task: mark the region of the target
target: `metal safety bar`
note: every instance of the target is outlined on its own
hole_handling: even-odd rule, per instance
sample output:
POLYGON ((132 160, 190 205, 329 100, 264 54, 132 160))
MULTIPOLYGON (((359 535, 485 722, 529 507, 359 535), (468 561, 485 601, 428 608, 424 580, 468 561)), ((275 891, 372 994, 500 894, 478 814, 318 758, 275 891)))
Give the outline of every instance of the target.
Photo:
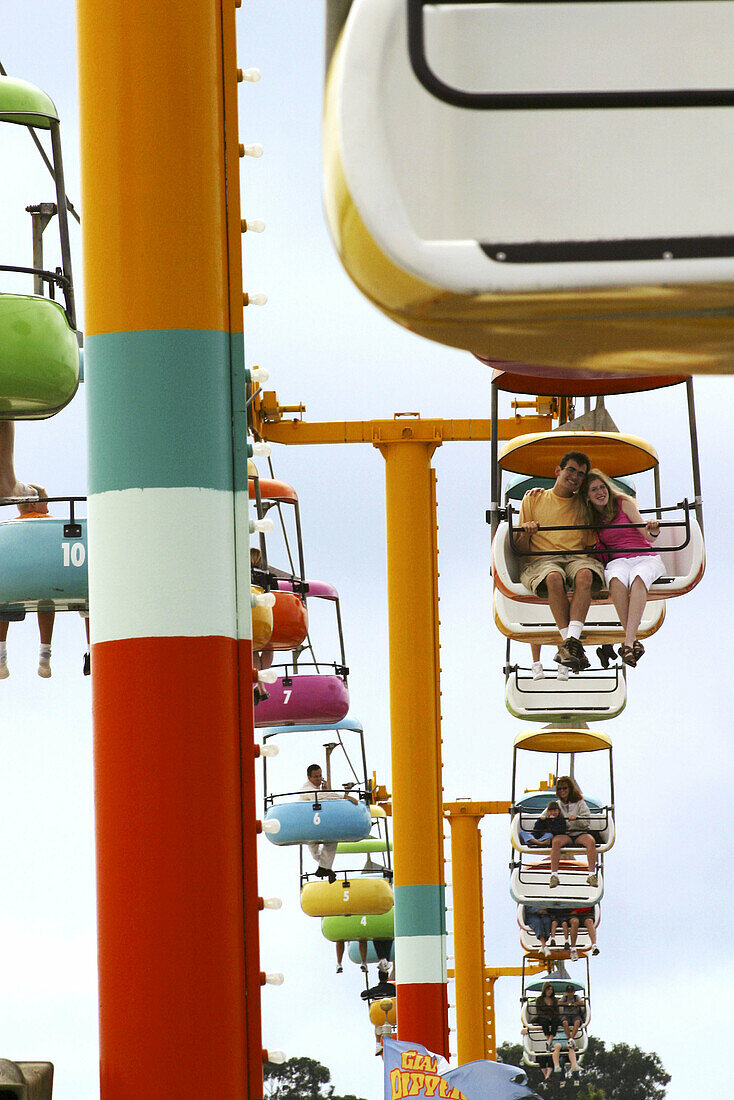
MULTIPOLYGON (((589 694, 612 694, 618 689, 622 666, 615 664, 611 670, 592 670, 591 675, 585 675, 586 670, 580 674, 574 682, 575 685, 582 683, 585 679, 589 681, 593 679, 596 685, 601 680, 611 685, 600 688, 596 686, 586 689, 574 690, 573 695, 574 701, 578 695, 589 694)), ((534 695, 539 690, 551 692, 556 690, 551 686, 555 681, 551 678, 543 689, 529 689, 522 686, 523 682, 538 683, 532 680, 531 670, 520 665, 512 665, 503 667, 503 671, 506 676, 515 673, 515 683, 520 694, 534 695), (527 675, 523 676, 517 674, 524 671, 527 675)), ((559 689, 559 693, 568 698, 568 692, 564 689, 559 689)), ((570 709, 570 704, 565 707, 560 709, 570 709)))
POLYGON ((5 272, 11 272, 23 274, 29 274, 40 278, 49 283, 58 285, 61 289, 68 290, 70 286, 70 279, 61 272, 61 270, 52 271, 39 268, 13 265, 0 265, 0 271, 5 272))
MULTIPOLYGON (((411 66, 416 77, 424 88, 437 99, 454 107, 476 110, 540 110, 734 107, 734 89, 697 89, 534 92, 477 92, 453 87, 441 79, 430 66, 426 53, 424 9, 463 7, 479 4, 490 7, 485 0, 407 0, 408 49, 411 66)), ((588 0, 522 0, 522 4, 550 6, 555 3, 571 4, 588 3, 588 0)), ((497 0, 490 5, 494 9, 517 5, 517 0, 497 0)), ((677 0, 678 3, 696 3, 698 0, 677 0)), ((616 0, 594 0, 597 4, 616 0)), ((734 238, 726 238, 729 248, 734 238)))
POLYGON ((334 674, 340 677, 346 681, 349 674, 349 668, 345 665, 334 662, 330 662, 318 661, 314 659, 313 661, 305 661, 303 662, 296 660, 274 663, 269 666, 272 669, 285 669, 283 684, 286 688, 293 682, 293 678, 298 676, 302 667, 309 668, 315 668, 320 672, 322 667, 329 669, 334 669, 334 674), (292 666, 293 671, 289 676, 288 669, 292 666))
POLYGON ((69 504, 69 520, 64 526, 63 533, 65 538, 81 538, 82 532, 81 525, 75 515, 75 504, 87 502, 87 496, 70 496, 48 497, 40 497, 0 498, 0 507, 7 506, 15 506, 19 504, 36 504, 41 502, 44 504, 64 502, 69 504))
POLYGON ((366 803, 371 806, 371 791, 355 786, 347 788, 323 789, 321 791, 306 791, 300 790, 288 792, 282 792, 275 794, 266 794, 264 799, 266 807, 275 805, 277 800, 296 797, 301 801, 305 802, 312 801, 314 810, 319 811, 322 807, 322 802, 337 803, 342 800, 348 795, 366 803), (319 795, 327 793, 336 795, 340 797, 319 800, 319 795))
MULTIPOLYGON (((519 551, 514 538, 519 529, 512 526, 512 516, 520 513, 509 505, 500 512, 500 517, 507 520, 509 528, 510 546, 514 552, 524 557, 557 556, 564 553, 568 553, 576 555, 606 553, 612 556, 620 554, 634 552, 639 555, 660 553, 655 546, 651 546, 646 549, 636 546, 611 548, 607 551, 603 548, 577 549, 566 551, 553 550, 545 551, 519 551)), ((689 544, 691 536, 690 515, 690 505, 687 498, 675 505, 657 508, 640 510, 641 515, 652 514, 656 516, 664 512, 684 510, 683 524, 685 529, 685 540, 678 546, 664 546, 663 552, 673 552, 682 550, 689 544)), ((559 531, 576 531, 580 530, 599 531, 605 528, 589 524, 584 525, 540 526, 536 529, 540 532, 559 531)), ((659 521, 659 527, 681 527, 681 522, 671 521, 659 521)), ((646 524, 630 524, 629 528, 644 529, 646 524)))

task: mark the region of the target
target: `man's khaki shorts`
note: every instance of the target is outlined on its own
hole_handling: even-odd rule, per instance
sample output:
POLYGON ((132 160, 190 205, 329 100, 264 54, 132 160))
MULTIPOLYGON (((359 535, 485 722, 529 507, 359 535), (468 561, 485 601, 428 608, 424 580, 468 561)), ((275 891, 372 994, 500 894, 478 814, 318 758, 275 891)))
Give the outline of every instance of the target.
POLYGON ((534 558, 523 568, 520 578, 521 583, 536 595, 547 599, 547 590, 546 579, 551 572, 559 572, 563 575, 566 590, 571 591, 574 587, 576 574, 583 569, 590 569, 592 573, 592 593, 597 594, 605 585, 604 568, 598 559, 591 555, 581 555, 570 553, 554 556, 546 556, 534 558))

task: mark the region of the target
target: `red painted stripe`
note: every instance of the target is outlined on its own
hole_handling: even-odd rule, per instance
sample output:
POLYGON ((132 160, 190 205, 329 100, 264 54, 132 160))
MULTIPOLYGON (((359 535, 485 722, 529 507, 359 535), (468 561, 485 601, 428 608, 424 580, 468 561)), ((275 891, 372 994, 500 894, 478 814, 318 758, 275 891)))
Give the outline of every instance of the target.
POLYGON ((397 982, 397 1003, 398 1037, 401 1041, 422 1043, 429 1050, 448 1059, 449 1055, 448 1011, 447 988, 446 983, 421 983, 411 984, 397 982), (401 1019, 409 1021, 410 1034, 401 1029, 401 1019))
POLYGON ((125 640, 95 644, 92 651, 97 835, 101 1072, 105 1100, 131 1100, 152 1089, 158 1100, 180 1100, 201 1088, 209 1096, 239 1096, 246 1076, 245 1037, 247 1032, 245 982, 260 965, 256 955, 245 967, 243 902, 244 844, 254 881, 253 829, 243 827, 243 788, 250 803, 250 778, 243 786, 242 767, 248 756, 237 692, 237 645, 233 639, 208 637, 125 640))
POLYGON ((244 880, 244 919, 246 950, 245 955, 245 983, 247 1003, 247 1053, 249 1097, 255 1098, 264 1096, 263 1083, 261 1005, 259 930, 260 913, 258 904, 259 892, 257 877, 257 836, 253 825, 258 816, 256 801, 254 742, 254 712, 251 676, 253 652, 251 641, 238 641, 238 655, 241 672, 240 731, 243 818, 245 825, 243 832, 244 880))

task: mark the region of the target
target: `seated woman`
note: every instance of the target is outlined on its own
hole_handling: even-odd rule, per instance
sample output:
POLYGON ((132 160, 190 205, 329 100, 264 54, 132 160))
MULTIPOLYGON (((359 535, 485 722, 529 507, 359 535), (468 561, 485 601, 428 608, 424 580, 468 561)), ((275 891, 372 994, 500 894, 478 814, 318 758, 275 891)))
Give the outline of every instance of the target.
POLYGON ((561 1016, 553 985, 549 982, 545 982, 542 988, 541 995, 535 998, 534 1005, 534 1012, 535 1020, 545 1035, 548 1042, 548 1049, 551 1049, 551 1041, 555 1036, 561 1025, 561 1016))
POLYGON ((645 522, 632 498, 620 492, 599 469, 590 469, 581 492, 588 514, 589 522, 597 529, 596 550, 605 567, 605 579, 613 602, 625 632, 625 640, 620 650, 622 661, 633 668, 644 653, 644 647, 636 636, 647 600, 649 587, 666 572, 660 555, 649 553, 650 540, 659 537, 659 522, 655 519, 645 522))
POLYGON ((556 789, 557 802, 565 825, 565 832, 553 836, 551 847, 551 873, 548 885, 553 889, 561 884, 558 874, 562 848, 568 846, 581 847, 586 850, 588 863, 587 885, 598 887, 598 877, 596 873, 596 842, 588 830, 591 822, 589 809, 575 781, 567 776, 557 778, 556 789))

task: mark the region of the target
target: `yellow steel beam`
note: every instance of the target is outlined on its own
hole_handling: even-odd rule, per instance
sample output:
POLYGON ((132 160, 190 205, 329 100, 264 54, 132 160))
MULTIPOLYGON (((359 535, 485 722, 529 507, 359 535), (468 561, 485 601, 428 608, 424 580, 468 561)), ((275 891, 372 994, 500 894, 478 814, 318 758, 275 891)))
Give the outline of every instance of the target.
MULTIPOLYGON (((280 406, 275 392, 269 391, 262 394, 253 404, 253 427, 263 440, 292 445, 360 443, 377 445, 404 441, 440 444, 446 442, 491 441, 491 423, 489 419, 454 418, 450 419, 422 418, 415 414, 396 414, 393 419, 364 421, 309 422, 299 418, 286 419, 283 414, 292 411, 305 411, 302 406, 280 406)), ((506 440, 531 432, 550 431, 553 422, 550 416, 524 416, 498 420, 499 439, 506 440)))
POLYGON ((443 804, 444 813, 450 817, 456 815, 481 818, 482 816, 494 814, 504 814, 508 813, 511 805, 511 801, 498 801, 476 802, 466 800, 443 804))

